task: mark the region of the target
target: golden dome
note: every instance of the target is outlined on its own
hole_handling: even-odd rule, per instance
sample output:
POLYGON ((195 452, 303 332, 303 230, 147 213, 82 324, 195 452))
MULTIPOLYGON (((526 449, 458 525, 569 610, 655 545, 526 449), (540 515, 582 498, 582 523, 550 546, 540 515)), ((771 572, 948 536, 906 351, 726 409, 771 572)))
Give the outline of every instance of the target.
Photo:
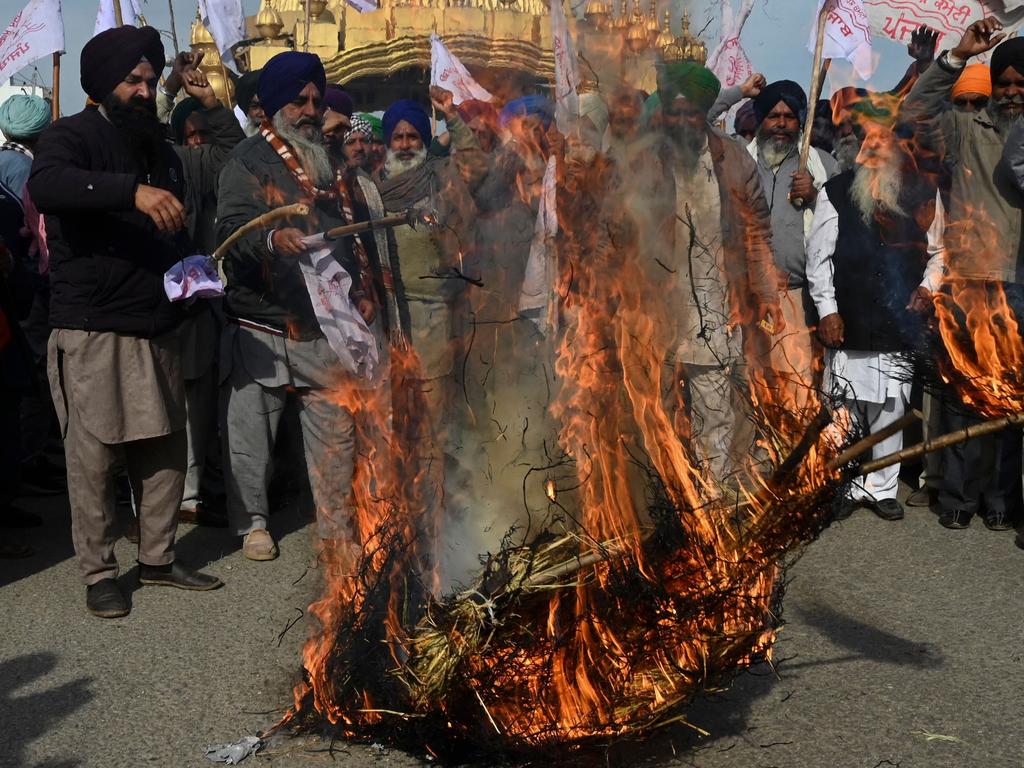
POLYGON ((268 0, 262 0, 260 9, 256 17, 256 28, 260 35, 265 39, 271 39, 277 37, 283 28, 283 21, 279 13, 269 4, 268 0))
POLYGON ((682 19, 682 28, 680 36, 674 39, 671 44, 666 45, 661 49, 662 57, 666 62, 681 61, 693 61, 703 65, 707 62, 707 49, 704 42, 690 33, 690 26, 689 13, 684 11, 682 19))
POLYGON ((654 44, 657 49, 661 50, 673 44, 675 39, 671 32, 670 23, 670 13, 667 9, 664 14, 664 24, 654 44))
POLYGON ((203 24, 197 8, 196 17, 191 27, 190 44, 193 47, 207 45, 217 47, 212 36, 203 24))
POLYGON ((589 0, 585 9, 585 19, 594 26, 600 29, 606 26, 611 16, 612 8, 600 0, 589 0))
POLYGON ((627 4, 627 0, 622 0, 619 14, 615 19, 612 25, 613 28, 624 32, 630 27, 630 16, 627 4))

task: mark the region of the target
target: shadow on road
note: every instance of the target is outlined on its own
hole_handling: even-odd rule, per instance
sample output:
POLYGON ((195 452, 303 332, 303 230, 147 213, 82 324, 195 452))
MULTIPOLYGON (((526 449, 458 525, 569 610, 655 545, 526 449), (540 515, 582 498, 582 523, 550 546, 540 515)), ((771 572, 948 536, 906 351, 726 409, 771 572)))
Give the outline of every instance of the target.
MULTIPOLYGON (((18 695, 18 689, 45 677, 56 668, 57 658, 53 653, 36 653, 16 657, 0 663, 0 708, 4 722, 0 740, 3 764, 15 766, 27 765, 27 746, 92 699, 94 694, 88 689, 93 679, 85 677, 40 692, 18 695)), ((59 757, 50 759, 37 768, 73 768, 81 763, 75 757, 59 757)))
POLYGON ((807 608, 795 608, 794 612, 799 615, 801 622, 815 629, 823 635, 835 646, 850 652, 845 656, 814 661, 798 662, 783 665, 783 670, 794 670, 808 667, 842 663, 855 660, 864 660, 887 664, 916 667, 922 669, 942 667, 944 659, 930 644, 911 641, 865 623, 819 603, 807 608))

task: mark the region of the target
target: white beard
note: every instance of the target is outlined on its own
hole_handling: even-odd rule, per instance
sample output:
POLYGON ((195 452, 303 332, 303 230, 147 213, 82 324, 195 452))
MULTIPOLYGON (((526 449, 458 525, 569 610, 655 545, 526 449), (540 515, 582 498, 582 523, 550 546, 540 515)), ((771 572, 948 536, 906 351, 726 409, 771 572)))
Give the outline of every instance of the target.
POLYGON ((316 129, 315 139, 303 132, 303 128, 295 128, 285 120, 279 112, 273 119, 273 126, 275 131, 292 149, 306 173, 316 187, 324 189, 333 186, 335 178, 335 171, 327 150, 323 143, 319 129, 316 129))
POLYGON ((851 192, 852 200, 866 224, 870 224, 876 211, 880 209, 899 216, 906 215, 899 202, 903 181, 899 165, 895 163, 888 163, 880 169, 871 169, 861 165, 856 167, 851 192))
POLYGON ((769 137, 763 138, 759 135, 757 138, 757 143, 759 154, 769 168, 778 168, 794 151, 796 147, 796 141, 782 140, 769 137))
POLYGON ((389 148, 386 151, 386 156, 384 168, 386 177, 392 177, 419 167, 426 160, 427 154, 427 147, 423 147, 415 151, 412 158, 405 160, 398 158, 397 153, 389 148))

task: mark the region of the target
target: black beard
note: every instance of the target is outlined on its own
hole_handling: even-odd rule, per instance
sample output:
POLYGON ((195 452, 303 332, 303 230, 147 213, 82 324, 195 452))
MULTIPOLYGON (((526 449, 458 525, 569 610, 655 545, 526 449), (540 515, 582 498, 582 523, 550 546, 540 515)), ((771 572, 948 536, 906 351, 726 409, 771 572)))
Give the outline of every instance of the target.
POLYGON ((116 127, 129 148, 145 170, 152 170, 157 164, 163 153, 163 147, 166 142, 166 128, 157 118, 155 102, 134 97, 127 102, 123 102, 111 93, 103 100, 102 105, 109 120, 116 127))

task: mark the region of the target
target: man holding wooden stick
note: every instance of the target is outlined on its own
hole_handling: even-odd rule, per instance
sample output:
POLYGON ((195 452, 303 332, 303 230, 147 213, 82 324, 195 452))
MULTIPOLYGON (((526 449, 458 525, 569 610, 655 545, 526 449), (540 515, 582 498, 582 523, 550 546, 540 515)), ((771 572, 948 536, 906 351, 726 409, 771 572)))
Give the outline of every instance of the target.
MULTIPOLYGON (((261 71, 257 92, 266 117, 259 133, 239 143, 221 176, 217 221, 220 240, 274 208, 289 203, 307 203, 310 213, 245 234, 226 249, 224 268, 227 278, 227 324, 222 345, 222 434, 226 442, 225 469, 230 526, 243 538, 243 555, 261 561, 276 559, 279 549, 267 530, 269 512, 267 494, 271 453, 287 398, 294 392, 299 401, 299 418, 321 539, 347 538, 350 494, 354 470, 355 421, 344 402, 349 379, 318 323, 299 260, 307 253, 305 236, 370 218, 364 197, 373 185, 366 179, 357 198, 343 169, 332 161, 321 136, 327 75, 316 54, 288 51, 275 56, 261 71)), ((352 280, 349 296, 365 322, 381 340, 382 354, 386 354, 388 340, 401 339, 402 330, 387 240, 382 236, 352 236, 335 241, 333 256, 352 280)))

